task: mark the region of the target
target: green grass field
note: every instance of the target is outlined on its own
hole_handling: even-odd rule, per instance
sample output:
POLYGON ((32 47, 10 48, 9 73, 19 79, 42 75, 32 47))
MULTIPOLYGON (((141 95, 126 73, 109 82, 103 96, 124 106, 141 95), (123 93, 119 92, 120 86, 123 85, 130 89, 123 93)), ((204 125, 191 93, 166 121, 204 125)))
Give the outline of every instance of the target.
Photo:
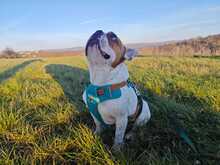
POLYGON ((218 164, 220 161, 220 59, 216 58, 185 58, 163 57, 140 57, 128 63, 131 80, 137 84, 143 94, 147 99, 152 113, 152 117, 149 123, 142 127, 136 130, 135 140, 127 142, 122 152, 116 153, 110 151, 114 136, 114 130, 107 130, 101 137, 95 136, 92 132, 94 125, 92 120, 82 101, 82 93, 84 89, 89 82, 89 76, 85 58, 81 56, 70 57, 44 58, 39 60, 29 59, 0 59, 0 164, 101 164, 105 165, 110 164, 137 164, 141 165, 146 164, 158 165, 163 164, 218 164), (170 116, 174 116, 181 124, 198 149, 199 153, 195 153, 175 132, 170 116))

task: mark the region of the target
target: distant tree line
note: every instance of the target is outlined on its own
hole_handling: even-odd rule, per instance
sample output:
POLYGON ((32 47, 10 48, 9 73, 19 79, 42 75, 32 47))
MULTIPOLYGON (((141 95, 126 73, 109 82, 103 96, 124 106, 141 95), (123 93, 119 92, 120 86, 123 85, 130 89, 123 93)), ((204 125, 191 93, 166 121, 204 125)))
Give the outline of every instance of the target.
POLYGON ((144 54, 155 55, 174 56, 220 56, 220 35, 213 35, 215 36, 211 36, 203 38, 196 38, 182 41, 170 43, 165 44, 157 46, 146 48, 142 50, 144 54))
POLYGON ((0 53, 0 58, 20 58, 21 56, 15 51, 11 48, 8 47, 6 48, 1 52, 0 53))

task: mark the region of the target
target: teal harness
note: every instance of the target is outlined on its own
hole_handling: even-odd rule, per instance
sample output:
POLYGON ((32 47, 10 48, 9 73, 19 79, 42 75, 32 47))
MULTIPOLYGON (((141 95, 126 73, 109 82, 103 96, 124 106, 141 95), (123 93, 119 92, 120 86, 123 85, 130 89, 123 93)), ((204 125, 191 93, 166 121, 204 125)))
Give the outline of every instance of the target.
MULTIPOLYGON (((88 107, 90 113, 100 122, 103 127, 108 127, 109 125, 104 122, 98 110, 98 104, 105 101, 120 98, 121 96, 121 89, 119 88, 112 90, 111 87, 113 85, 98 86, 91 84, 86 88, 86 100, 88 107)), ((131 116, 127 119, 129 119, 129 123, 134 123, 135 121, 142 111, 143 101, 140 93, 135 84, 128 80, 127 81, 127 87, 132 88, 136 94, 138 99, 138 112, 135 116, 131 116)))
POLYGON ((88 107, 89 110, 92 115, 105 127, 109 126, 103 120, 99 112, 98 111, 98 104, 107 100, 116 99, 121 97, 121 90, 120 88, 113 90, 111 90, 111 85, 99 86, 94 85, 90 84, 86 89, 86 99, 88 107))

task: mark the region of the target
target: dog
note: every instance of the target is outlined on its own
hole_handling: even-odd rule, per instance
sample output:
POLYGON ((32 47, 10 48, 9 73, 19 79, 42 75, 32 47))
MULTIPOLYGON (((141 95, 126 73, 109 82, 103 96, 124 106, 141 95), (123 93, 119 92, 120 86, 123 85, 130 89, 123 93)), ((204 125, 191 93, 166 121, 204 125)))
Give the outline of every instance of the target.
MULTIPOLYGON (((83 95, 83 100, 88 108, 95 123, 96 127, 95 134, 100 134, 103 129, 106 125, 115 125, 115 136, 114 140, 113 149, 120 150, 124 143, 125 133, 128 124, 128 120, 131 118, 135 119, 134 123, 134 127, 144 124, 148 122, 151 116, 150 110, 147 102, 141 98, 135 88, 128 84, 129 73, 126 65, 124 60, 132 60, 137 54, 136 50, 127 48, 118 37, 115 33, 111 32, 106 33, 101 30, 94 32, 87 42, 85 50, 85 54, 87 59, 90 77, 90 84, 84 92, 83 95)), ((133 133, 128 133, 128 139, 133 133)))

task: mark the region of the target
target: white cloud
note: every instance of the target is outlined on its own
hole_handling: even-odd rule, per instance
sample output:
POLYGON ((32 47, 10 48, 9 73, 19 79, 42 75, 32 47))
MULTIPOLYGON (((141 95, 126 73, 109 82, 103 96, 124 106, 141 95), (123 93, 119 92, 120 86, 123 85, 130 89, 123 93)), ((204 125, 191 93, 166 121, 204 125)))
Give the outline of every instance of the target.
POLYGON ((186 29, 188 28, 201 26, 208 25, 217 24, 219 21, 220 23, 220 21, 214 19, 212 20, 206 19, 208 20, 203 20, 191 22, 187 22, 183 23, 170 25, 164 26, 158 27, 160 28, 154 28, 154 30, 171 30, 182 29, 186 29))
POLYGON ((97 23, 98 24, 99 23, 103 24, 103 22, 109 21, 113 19, 110 17, 102 17, 100 18, 93 18, 81 21, 79 24, 82 25, 92 24, 97 23))
POLYGON ((5 26, 3 22, 1 22, 0 33, 1 35, 10 33, 10 32, 15 30, 18 26, 20 26, 26 21, 31 18, 31 14, 29 13, 27 13, 27 14, 15 19, 10 20, 10 22, 8 22, 5 26))
POLYGON ((220 6, 212 6, 214 7, 210 7, 206 10, 208 11, 215 12, 219 12, 220 10, 220 6))
POLYGON ((79 23, 81 25, 89 24, 94 23, 98 21, 97 19, 88 19, 90 20, 86 20, 79 23))

